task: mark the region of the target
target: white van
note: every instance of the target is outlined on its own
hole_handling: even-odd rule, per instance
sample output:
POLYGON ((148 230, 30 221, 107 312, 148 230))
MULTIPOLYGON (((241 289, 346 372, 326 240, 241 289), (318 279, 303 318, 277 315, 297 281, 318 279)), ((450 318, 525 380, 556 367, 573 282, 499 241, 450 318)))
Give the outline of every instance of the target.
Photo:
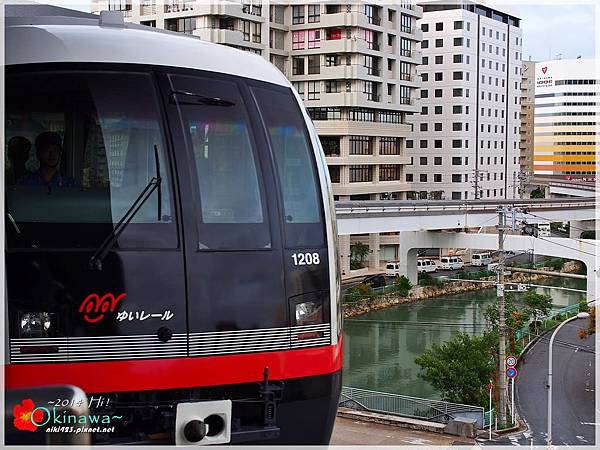
POLYGON ((393 262, 388 262, 386 265, 386 275, 389 276, 394 276, 398 277, 400 273, 400 264, 401 263, 392 261, 393 262))
POLYGON ((538 231, 538 236, 541 237, 550 237, 551 235, 551 230, 550 223, 540 223, 537 225, 538 231))
POLYGON ((417 271, 418 273, 433 272, 437 272, 438 268, 434 261, 429 259, 425 259, 421 260, 417 260, 417 271))
POLYGON ((471 258, 471 265, 474 266, 487 266, 488 264, 493 262, 492 258, 490 253, 482 253, 478 254, 473 254, 471 258))
POLYGON ((445 256, 440 258, 440 268, 444 270, 459 270, 464 267, 464 263, 461 257, 454 256, 445 256))

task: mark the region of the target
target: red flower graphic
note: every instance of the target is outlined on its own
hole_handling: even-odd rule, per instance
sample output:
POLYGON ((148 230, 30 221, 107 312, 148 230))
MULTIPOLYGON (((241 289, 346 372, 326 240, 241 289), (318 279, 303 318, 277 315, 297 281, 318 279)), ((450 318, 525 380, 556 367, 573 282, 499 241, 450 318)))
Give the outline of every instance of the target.
POLYGON ((21 404, 15 405, 13 409, 14 422, 13 423, 16 428, 20 430, 25 430, 33 432, 37 430, 37 426, 31 420, 33 414, 34 422, 41 423, 43 419, 43 410, 32 411, 35 409, 35 405, 31 399, 24 399, 21 404))

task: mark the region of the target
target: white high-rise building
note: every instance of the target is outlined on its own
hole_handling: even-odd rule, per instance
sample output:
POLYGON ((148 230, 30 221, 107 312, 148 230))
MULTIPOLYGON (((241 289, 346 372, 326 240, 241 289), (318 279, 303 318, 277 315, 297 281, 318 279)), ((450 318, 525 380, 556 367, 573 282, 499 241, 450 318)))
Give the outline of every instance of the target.
MULTIPOLYGON (((385 3, 366 1, 306 3, 295 1, 268 2, 259 0, 170 0, 163 2, 155 0, 95 0, 93 11, 122 10, 126 21, 189 34, 205 40, 255 52, 278 67, 291 81, 305 103, 321 140, 329 168, 335 200, 359 200, 404 199, 410 187, 406 180, 406 139, 412 129, 406 118, 418 111, 415 100, 420 82, 416 75, 416 66, 421 62, 417 47, 422 34, 417 25, 422 9, 412 0, 404 0, 385 3)), ((340 236, 341 267, 343 271, 350 271, 350 242, 367 241, 370 248, 368 266, 379 267, 381 262, 397 258, 398 240, 397 235, 340 236)))
POLYGON ((407 139, 407 154, 413 160, 407 168, 407 182, 412 184, 414 198, 466 199, 511 198, 513 194, 513 185, 519 171, 521 54, 522 42, 520 19, 506 11, 490 7, 478 2, 465 0, 451 4, 446 1, 420 1, 424 17, 418 22, 424 34, 421 42, 422 64, 416 70, 422 81, 418 112, 410 119, 414 124, 412 139, 407 139))

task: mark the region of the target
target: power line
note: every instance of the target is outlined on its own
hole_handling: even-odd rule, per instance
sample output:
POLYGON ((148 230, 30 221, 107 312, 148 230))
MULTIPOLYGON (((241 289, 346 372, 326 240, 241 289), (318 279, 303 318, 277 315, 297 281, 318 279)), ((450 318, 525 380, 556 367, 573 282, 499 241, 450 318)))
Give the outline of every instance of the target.
POLYGON ((547 242, 552 243, 559 246, 578 252, 586 254, 591 256, 596 257, 596 254, 587 252, 579 249, 575 249, 575 248, 546 239, 539 236, 537 238, 547 242))
MULTIPOLYGON (((594 242, 589 242, 588 240, 584 240, 579 238, 569 238, 586 244, 591 245, 598 248, 598 244, 594 242)), ((553 221, 549 219, 535 214, 524 211, 523 210, 523 214, 529 215, 533 217, 539 218, 545 220, 549 221, 547 222, 551 222, 553 221)), ((581 228, 579 228, 575 226, 569 225, 571 227, 581 231, 588 231, 590 230, 585 230, 581 228)))

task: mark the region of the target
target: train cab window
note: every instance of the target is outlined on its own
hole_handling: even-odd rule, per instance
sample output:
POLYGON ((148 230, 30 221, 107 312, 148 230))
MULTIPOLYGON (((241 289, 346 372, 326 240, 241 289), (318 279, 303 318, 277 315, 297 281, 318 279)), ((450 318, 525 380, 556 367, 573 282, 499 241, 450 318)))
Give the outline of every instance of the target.
POLYGON ((314 154, 304 120, 296 100, 290 90, 269 89, 261 87, 253 87, 252 90, 257 101, 268 132, 275 158, 279 180, 282 192, 286 232, 286 243, 288 247, 311 246, 325 245, 321 204, 314 160, 314 154))
POLYGON ((239 89, 235 82, 219 79, 178 75, 170 75, 170 81, 172 90, 171 97, 177 105, 190 160, 193 162, 200 209, 198 246, 200 250, 219 250, 269 248, 271 244, 269 227, 257 151, 247 111, 239 89))
POLYGON ((169 172, 161 130, 157 102, 151 77, 144 73, 54 71, 8 74, 6 84, 6 189, 7 235, 8 247, 49 248, 97 248, 138 199, 141 206, 115 244, 116 248, 172 248, 178 246, 175 223, 172 217, 169 181, 169 172), (141 203, 143 192, 151 194, 141 203))

